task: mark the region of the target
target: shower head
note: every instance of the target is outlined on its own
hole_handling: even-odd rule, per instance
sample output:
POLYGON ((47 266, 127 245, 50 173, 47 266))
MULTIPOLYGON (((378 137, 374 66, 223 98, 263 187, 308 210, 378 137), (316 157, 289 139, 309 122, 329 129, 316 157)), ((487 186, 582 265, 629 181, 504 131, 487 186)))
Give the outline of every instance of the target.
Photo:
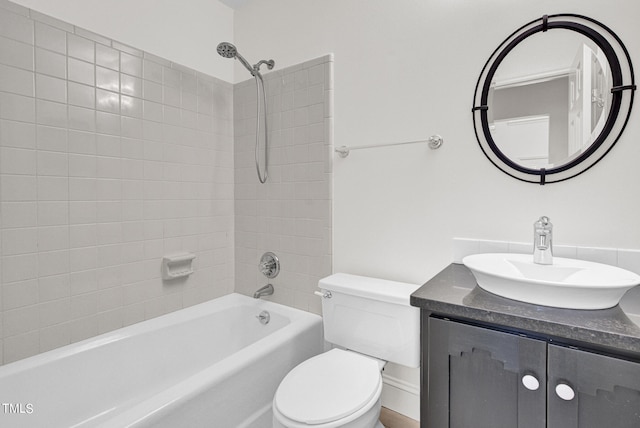
POLYGON ((220 56, 227 58, 235 58, 237 54, 237 49, 233 44, 226 42, 221 42, 217 47, 217 51, 220 56))
POLYGON ((236 58, 248 69, 251 74, 255 76, 257 70, 248 63, 238 52, 236 47, 232 44, 228 42, 221 42, 217 47, 218 54, 225 58, 236 58))

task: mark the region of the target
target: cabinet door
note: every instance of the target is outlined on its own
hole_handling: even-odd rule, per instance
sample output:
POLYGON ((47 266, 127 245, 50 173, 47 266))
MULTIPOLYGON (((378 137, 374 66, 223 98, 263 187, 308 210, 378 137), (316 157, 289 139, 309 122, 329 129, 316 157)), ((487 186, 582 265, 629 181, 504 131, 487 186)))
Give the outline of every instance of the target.
POLYGON ((548 388, 549 428, 600 428, 604 427, 619 428, 640 428, 640 364, 576 349, 553 345, 549 345, 548 354, 548 371, 549 381, 548 388))
POLYGON ((428 336, 428 396, 427 419, 429 428, 546 428, 546 342, 517 335, 430 317, 428 336), (528 387, 522 381, 527 375, 528 387))

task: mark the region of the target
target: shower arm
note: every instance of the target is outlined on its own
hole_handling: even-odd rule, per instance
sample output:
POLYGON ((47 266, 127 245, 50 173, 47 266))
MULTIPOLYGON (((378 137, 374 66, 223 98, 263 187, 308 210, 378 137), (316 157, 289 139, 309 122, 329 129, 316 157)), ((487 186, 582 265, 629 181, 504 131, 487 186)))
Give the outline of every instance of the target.
POLYGON ((274 68, 275 63, 273 59, 269 60, 261 60, 253 66, 253 69, 257 72, 259 72, 260 67, 264 64, 268 66, 266 67, 270 70, 274 68))
POLYGON ((256 66, 253 66, 253 67, 238 53, 236 53, 235 58, 239 60, 251 74, 252 75, 254 76, 257 71, 256 66))

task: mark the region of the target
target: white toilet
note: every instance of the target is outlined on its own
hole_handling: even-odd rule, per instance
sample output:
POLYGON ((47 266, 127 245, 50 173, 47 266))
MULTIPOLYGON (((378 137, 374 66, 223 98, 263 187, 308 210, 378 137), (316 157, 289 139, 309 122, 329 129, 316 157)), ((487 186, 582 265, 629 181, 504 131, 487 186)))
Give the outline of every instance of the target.
POLYGON ((288 373, 279 385, 273 400, 273 428, 382 428, 379 418, 381 403, 382 380, 381 371, 385 363, 389 361, 410 367, 418 367, 420 363, 419 340, 419 309, 409 305, 409 296, 420 286, 346 274, 335 274, 320 280, 319 285, 323 295, 322 306, 325 341, 346 349, 335 348, 304 361, 288 373))

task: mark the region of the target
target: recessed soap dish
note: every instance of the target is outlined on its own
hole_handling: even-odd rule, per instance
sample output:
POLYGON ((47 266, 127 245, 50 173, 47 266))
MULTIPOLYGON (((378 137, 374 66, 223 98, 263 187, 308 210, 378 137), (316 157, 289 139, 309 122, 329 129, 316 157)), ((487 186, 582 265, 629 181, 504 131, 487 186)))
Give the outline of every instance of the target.
POLYGON ((162 258, 162 278, 165 280, 170 280, 188 276, 193 273, 193 268, 192 263, 196 256, 195 254, 186 252, 165 256, 162 258))

